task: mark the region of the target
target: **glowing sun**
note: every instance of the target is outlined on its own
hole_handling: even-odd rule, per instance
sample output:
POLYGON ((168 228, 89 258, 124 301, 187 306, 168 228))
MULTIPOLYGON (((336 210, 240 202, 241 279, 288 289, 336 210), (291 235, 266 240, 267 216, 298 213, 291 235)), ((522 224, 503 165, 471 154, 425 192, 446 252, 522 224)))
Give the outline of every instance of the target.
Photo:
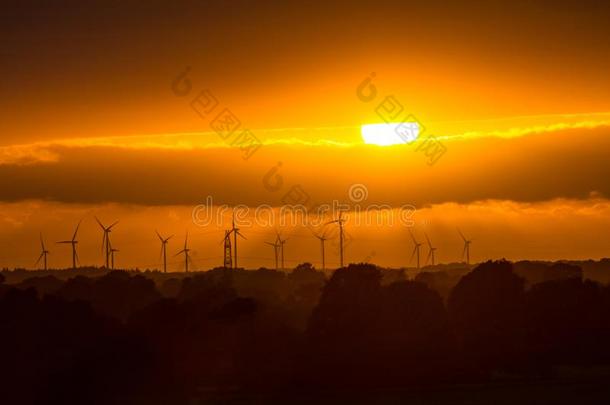
POLYGON ((381 146, 385 146, 410 143, 415 141, 419 135, 420 129, 418 124, 414 122, 403 122, 401 123, 391 123, 369 124, 361 126, 361 134, 365 144, 372 144, 381 146))

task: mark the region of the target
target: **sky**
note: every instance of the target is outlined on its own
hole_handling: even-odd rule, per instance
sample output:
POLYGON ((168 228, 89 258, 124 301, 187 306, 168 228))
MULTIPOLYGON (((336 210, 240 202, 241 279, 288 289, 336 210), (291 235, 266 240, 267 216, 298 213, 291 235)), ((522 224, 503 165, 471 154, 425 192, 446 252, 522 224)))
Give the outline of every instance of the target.
MULTIPOLYGON (((250 207, 250 220, 258 206, 280 207, 289 200, 315 207, 335 201, 348 205, 346 261, 369 261, 393 267, 414 265, 409 229, 420 242, 428 235, 441 262, 461 261, 463 243, 456 228, 472 239, 472 261, 494 258, 552 260, 608 257, 610 214, 607 156, 610 144, 610 32, 608 3, 591 1, 471 2, 326 2, 319 4, 279 1, 144 2, 124 1, 7 2, 0 15, 0 267, 34 267, 40 250, 40 233, 51 251, 50 266, 70 266, 69 248, 53 242, 68 238, 81 220, 79 255, 82 264, 102 265, 101 232, 94 216, 106 223, 121 220, 111 235, 120 267, 159 268, 159 246, 155 231, 174 236, 168 249, 178 252, 188 231, 196 269, 222 264, 221 240, 232 216, 225 211, 221 220, 204 226, 193 219, 193 211, 211 199, 216 211, 224 205, 250 207), (418 141, 391 146, 365 145, 360 134, 362 125, 385 122, 390 114, 393 122, 416 121, 421 128, 418 141), (408 223, 361 224, 356 208, 387 206, 397 219, 406 206, 414 209, 408 223), (239 126, 230 134, 216 125, 228 114, 239 126), (245 135, 255 136, 257 148, 244 148, 245 135), (431 157, 430 144, 445 151, 431 157)), ((320 267, 320 245, 313 233, 330 235, 327 265, 338 266, 337 227, 240 223, 245 239, 239 242, 240 265, 274 267, 273 250, 262 242, 274 240, 276 231, 289 238, 286 247, 287 268, 307 260, 320 267)), ((184 268, 179 256, 171 259, 172 272, 184 268)))

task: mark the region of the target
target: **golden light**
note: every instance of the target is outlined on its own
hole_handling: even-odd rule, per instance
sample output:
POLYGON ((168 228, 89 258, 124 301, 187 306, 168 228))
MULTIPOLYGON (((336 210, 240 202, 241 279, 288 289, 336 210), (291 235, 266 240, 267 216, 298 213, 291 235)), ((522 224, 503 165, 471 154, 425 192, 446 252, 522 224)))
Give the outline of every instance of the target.
POLYGON ((420 131, 419 125, 415 122, 404 122, 400 123, 391 123, 369 124, 361 126, 361 134, 365 144, 370 144, 382 146, 388 146, 392 145, 405 144, 413 142, 418 138, 420 131))

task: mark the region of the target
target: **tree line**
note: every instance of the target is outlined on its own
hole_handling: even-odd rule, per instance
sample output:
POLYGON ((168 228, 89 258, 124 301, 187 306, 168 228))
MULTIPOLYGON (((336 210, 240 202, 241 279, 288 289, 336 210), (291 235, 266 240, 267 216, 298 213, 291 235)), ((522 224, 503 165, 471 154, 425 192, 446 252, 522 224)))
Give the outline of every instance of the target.
POLYGON ((499 373, 537 378, 552 375, 559 366, 590 367, 610 364, 610 287, 583 278, 579 268, 565 263, 553 269, 540 281, 531 284, 515 272, 514 265, 506 260, 483 263, 447 284, 447 274, 423 273, 411 281, 401 272, 389 272, 370 264, 353 264, 335 271, 329 277, 305 263, 288 273, 265 269, 250 271, 219 268, 181 278, 165 275, 115 271, 97 277, 77 276, 63 281, 51 275, 26 279, 17 284, 0 283, 0 344, 3 352, 1 374, 3 396, 19 403, 184 403, 191 399, 238 397, 242 395, 310 395, 317 392, 374 392, 378 390, 407 390, 419 387, 455 383, 486 383, 499 373))

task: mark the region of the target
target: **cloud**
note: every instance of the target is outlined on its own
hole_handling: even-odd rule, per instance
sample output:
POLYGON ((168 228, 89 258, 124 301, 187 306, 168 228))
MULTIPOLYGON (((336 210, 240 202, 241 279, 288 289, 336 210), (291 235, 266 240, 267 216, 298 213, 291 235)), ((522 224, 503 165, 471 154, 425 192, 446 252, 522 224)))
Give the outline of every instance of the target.
POLYGON ((50 162, 55 162, 58 160, 58 156, 48 145, 42 144, 32 144, 28 145, 17 145, 5 147, 0 147, 0 166, 5 165, 21 165, 36 164, 50 162))
POLYGON ((111 202, 150 205, 199 204, 209 195, 219 204, 280 205, 286 193, 296 186, 302 187, 312 201, 323 203, 336 199, 346 201, 349 187, 355 183, 365 184, 370 192, 367 202, 397 206, 408 203, 420 206, 446 202, 468 202, 490 199, 522 201, 542 201, 557 198, 588 198, 592 193, 605 197, 610 196, 610 168, 607 164, 607 152, 610 148, 610 129, 606 127, 558 130, 514 138, 444 139, 448 151, 434 166, 428 166, 426 157, 412 145, 383 148, 365 145, 341 147, 327 145, 267 144, 246 162, 238 149, 223 147, 184 149, 162 148, 128 148, 112 146, 72 146, 52 145, 45 149, 33 149, 43 158, 34 162, 19 155, 12 156, 14 161, 0 165, 0 201, 40 199, 72 203, 94 203, 111 202), (280 188, 265 186, 265 176, 275 179, 274 166, 282 182, 280 188))

